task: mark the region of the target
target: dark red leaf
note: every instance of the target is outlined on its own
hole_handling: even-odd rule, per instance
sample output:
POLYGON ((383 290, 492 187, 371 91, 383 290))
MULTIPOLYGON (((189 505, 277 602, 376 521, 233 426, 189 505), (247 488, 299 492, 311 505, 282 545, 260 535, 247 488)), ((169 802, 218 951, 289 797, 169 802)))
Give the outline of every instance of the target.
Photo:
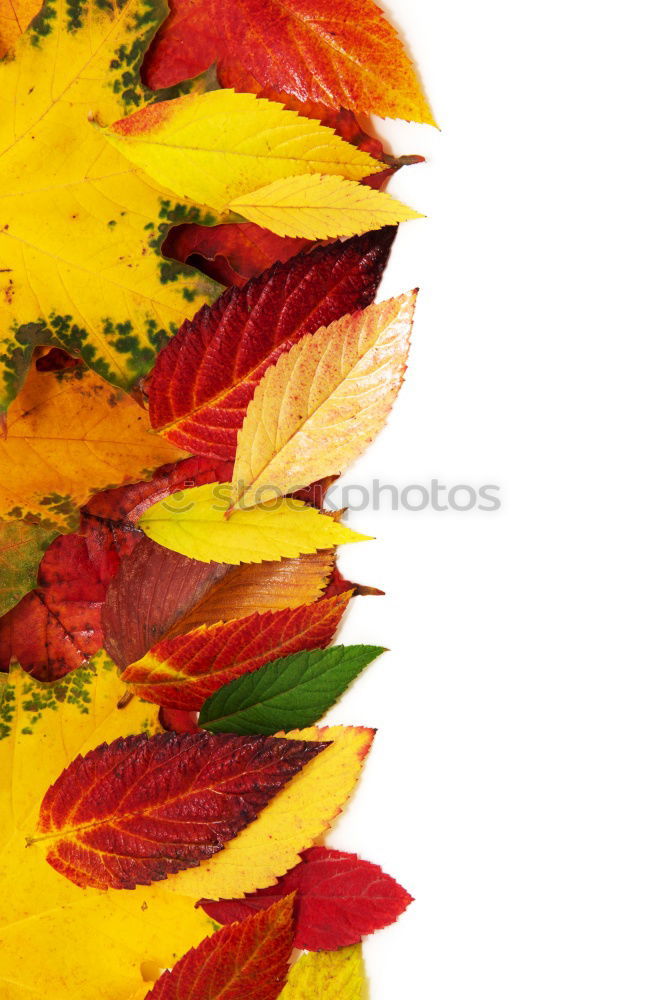
POLYGON ((182 734, 167 733, 154 736, 133 736, 102 745, 71 763, 46 793, 41 806, 37 839, 48 838, 47 860, 56 870, 81 887, 130 889, 162 879, 175 872, 194 867, 217 852, 253 819, 278 791, 328 744, 266 737, 239 737, 210 733, 182 734))
POLYGON ((291 893, 296 892, 295 915, 295 947, 309 950, 333 950, 357 943, 365 936, 394 922, 412 901, 412 897, 392 878, 375 865, 359 859, 356 855, 320 847, 314 847, 302 853, 302 862, 280 879, 275 886, 263 889, 239 900, 204 901, 200 903, 208 915, 222 924, 244 919, 250 914, 272 907, 275 901, 289 897, 291 893))

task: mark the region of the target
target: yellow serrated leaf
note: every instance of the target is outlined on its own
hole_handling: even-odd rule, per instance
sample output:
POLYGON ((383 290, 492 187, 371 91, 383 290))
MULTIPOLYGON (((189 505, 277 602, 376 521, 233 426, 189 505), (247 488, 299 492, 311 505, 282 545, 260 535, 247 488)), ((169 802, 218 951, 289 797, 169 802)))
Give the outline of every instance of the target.
POLYGON ((300 340, 265 373, 249 406, 239 435, 233 477, 235 492, 233 503, 249 508, 267 487, 287 493, 324 477, 342 472, 368 445, 383 426, 403 380, 416 298, 414 291, 348 316, 300 340))
POLYGON ((64 530, 76 530, 79 519, 79 508, 94 491, 142 479, 158 466, 180 459, 186 455, 150 429, 148 415, 127 394, 110 386, 90 370, 58 373, 39 372, 33 367, 20 393, 8 410, 6 439, 0 438, 0 462, 3 472, 0 482, 0 518, 37 518, 44 526, 64 530))
POLYGON ((386 193, 341 177, 313 175, 286 178, 236 198, 230 203, 229 208, 246 219, 283 237, 299 237, 312 240, 352 236, 424 216, 386 193))
POLYGON ((307 953, 301 956, 290 969, 286 985, 278 1000, 365 1000, 367 987, 361 945, 356 945, 330 952, 307 953))
POLYGON ((260 504, 261 496, 273 496, 273 490, 264 490, 256 505, 245 510, 237 509, 227 518, 231 491, 230 484, 211 483, 179 492, 153 505, 140 517, 139 525, 152 540, 183 555, 205 562, 217 561, 234 565, 296 557, 301 554, 368 539, 301 501, 286 497, 280 497, 260 504))
POLYGON ((326 832, 349 798, 360 776, 365 758, 370 749, 374 736, 374 730, 361 727, 314 727, 275 735, 294 739, 333 742, 301 772, 268 804, 255 821, 247 827, 218 854, 197 868, 181 872, 167 879, 164 889, 196 898, 239 898, 257 889, 275 884, 277 878, 298 863, 301 853, 326 832))
POLYGON ((126 387, 151 368, 157 348, 182 324, 197 297, 208 298, 216 287, 191 269, 160 258, 159 247, 171 222, 214 222, 217 218, 184 197, 178 199, 149 179, 112 147, 92 119, 108 124, 154 98, 140 83, 140 59, 167 9, 166 0, 133 0, 80 4, 62 0, 47 0, 0 68, 0 155, 2 159, 2 190, 0 196, 0 299, 8 314, 0 342, 0 408, 4 409, 22 382, 34 345, 53 343, 83 357, 87 364, 109 381, 126 387))
POLYGON ((0 693, 0 770, 4 777, 0 789, 0 991, 3 1000, 21 1000, 41 996, 54 1000, 129 1000, 144 994, 143 973, 157 975, 210 932, 211 925, 189 899, 165 892, 161 886, 141 887, 131 892, 82 890, 53 870, 37 847, 26 849, 26 837, 34 832, 42 796, 61 771, 77 755, 125 734, 158 731, 158 708, 133 698, 125 704, 122 700, 127 691, 110 662, 100 655, 91 669, 80 669, 54 684, 41 684, 16 667, 0 693))
POLYGON ((384 166, 315 120, 304 118, 274 102, 230 90, 220 90, 205 94, 183 97, 150 106, 114 124, 105 131, 108 141, 159 183, 177 194, 182 193, 218 211, 224 210, 232 200, 280 178, 301 174, 334 174, 357 180, 379 171, 384 166))

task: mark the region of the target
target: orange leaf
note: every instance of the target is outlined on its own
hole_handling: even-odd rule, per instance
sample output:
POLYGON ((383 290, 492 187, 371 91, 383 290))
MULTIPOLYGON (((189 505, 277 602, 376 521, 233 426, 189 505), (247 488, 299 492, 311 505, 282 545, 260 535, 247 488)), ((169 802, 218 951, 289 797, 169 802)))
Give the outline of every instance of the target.
POLYGON ((318 102, 331 107, 434 124, 432 113, 418 81, 415 70, 396 32, 372 0, 235 0, 207 0, 205 4, 189 0, 171 0, 171 14, 146 55, 143 71, 147 84, 155 90, 197 75, 230 52, 261 85, 288 92, 299 100, 318 102))

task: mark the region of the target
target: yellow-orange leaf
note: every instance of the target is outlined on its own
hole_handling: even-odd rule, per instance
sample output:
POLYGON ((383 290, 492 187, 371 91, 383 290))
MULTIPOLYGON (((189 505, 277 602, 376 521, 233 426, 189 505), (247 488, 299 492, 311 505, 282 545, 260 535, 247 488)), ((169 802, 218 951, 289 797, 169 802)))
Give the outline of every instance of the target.
POLYGON ((296 607, 314 602, 322 593, 334 566, 334 550, 323 550, 292 559, 254 564, 242 564, 229 572, 183 617, 168 631, 166 638, 182 635, 204 625, 246 617, 251 614, 296 607))
POLYGON ((0 518, 35 518, 46 527, 72 531, 78 524, 78 509, 93 492, 143 478, 156 467, 182 458, 184 453, 151 430, 146 412, 121 390, 112 388, 91 371, 39 372, 33 367, 19 395, 8 410, 6 439, 0 438, 0 462, 3 472, 0 481, 0 518))
POLYGON ((0 58, 4 56, 40 9, 42 5, 42 0, 0 0, 0 58))
POLYGON ((312 240, 351 236, 422 217, 419 213, 382 191, 336 176, 308 175, 278 180, 262 188, 235 198, 229 207, 244 218, 283 237, 299 237, 312 240))
POLYGON ((262 811, 256 820, 247 827, 218 854, 198 867, 170 877, 164 884, 164 889, 196 898, 239 898, 260 888, 275 884, 277 878, 298 863, 301 853, 323 835, 343 808, 359 779, 365 758, 370 749, 374 736, 374 730, 361 727, 316 727, 276 734, 292 739, 333 742, 320 755, 310 762, 262 811))
POLYGON ((308 953, 301 956, 291 968, 286 985, 278 1000, 364 1000, 367 986, 362 955, 361 944, 329 952, 308 953))
POLYGON ((313 120, 304 118, 274 102, 229 90, 219 90, 207 94, 187 96, 149 106, 113 125, 104 132, 109 142, 163 186, 217 210, 224 210, 233 199, 289 175, 329 173, 357 180, 379 171, 383 165, 336 135, 334 131, 313 120))
POLYGON ((301 340, 264 375, 249 406, 239 438, 233 477, 236 502, 248 507, 266 487, 288 493, 304 484, 341 472, 371 442, 385 422, 403 380, 416 297, 415 291, 347 316, 301 340))

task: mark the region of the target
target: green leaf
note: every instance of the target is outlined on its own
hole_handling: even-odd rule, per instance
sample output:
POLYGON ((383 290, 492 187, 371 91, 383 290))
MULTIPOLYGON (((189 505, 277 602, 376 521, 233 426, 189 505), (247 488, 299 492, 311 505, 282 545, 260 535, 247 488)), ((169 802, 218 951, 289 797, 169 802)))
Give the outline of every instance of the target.
POLYGON ((201 710, 199 725, 213 732, 271 735, 279 731, 304 728, 317 722, 337 700, 349 685, 368 664, 385 651, 383 647, 365 645, 341 646, 300 652, 274 661, 251 673, 243 675, 223 686, 205 702, 201 710))

